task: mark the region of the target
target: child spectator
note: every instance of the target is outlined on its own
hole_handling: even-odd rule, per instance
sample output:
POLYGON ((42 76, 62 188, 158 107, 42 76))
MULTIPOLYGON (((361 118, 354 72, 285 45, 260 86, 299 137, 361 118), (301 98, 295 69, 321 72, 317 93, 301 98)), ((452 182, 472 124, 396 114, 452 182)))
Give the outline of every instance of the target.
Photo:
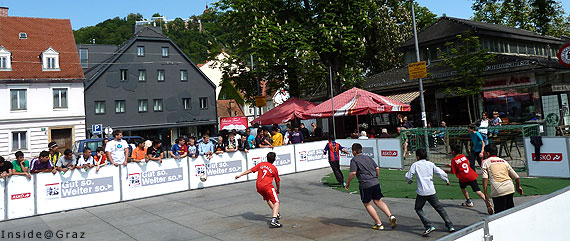
POLYGON ((150 160, 154 161, 158 161, 161 163, 162 163, 163 155, 161 148, 161 144, 162 144, 160 140, 156 139, 157 140, 153 140, 152 146, 148 148, 147 153, 147 162, 150 160))
POLYGON ((96 150, 96 154, 94 158, 94 164, 96 167, 96 171, 98 172, 101 166, 103 166, 107 164, 107 157, 106 155, 103 147, 98 147, 96 150))
POLYGON ((185 140, 183 138, 179 138, 175 140, 175 144, 174 144, 169 152, 170 156, 174 157, 175 159, 179 159, 183 158, 187 156, 187 152, 185 144, 185 140))
POLYGON ((214 148, 215 152, 215 154, 217 154, 219 155, 224 153, 225 147, 226 146, 223 141, 223 137, 222 136, 218 136, 218 141, 214 148))
POLYGON ((276 147, 278 146, 282 146, 283 144, 283 135, 280 133, 278 128, 277 127, 273 127, 271 132, 272 134, 272 146, 276 147))
POLYGON ((91 155, 91 149, 87 147, 85 147, 83 151, 83 155, 77 159, 77 166, 81 168, 85 168, 86 169, 94 167, 93 161, 93 157, 91 155))
POLYGON ((50 172, 54 173, 55 174, 57 170, 55 169, 54 169, 49 157, 50 153, 47 151, 42 151, 39 156, 39 157, 35 158, 32 160, 30 165, 31 173, 50 172))
MULTIPOLYGON (((493 114, 493 119, 491 121, 493 126, 498 127, 502 125, 502 121, 497 111, 494 111, 493 114)), ((489 136, 492 137, 497 137, 499 131, 497 129, 493 129, 495 130, 492 130, 489 136)))
POLYGON ((63 156, 59 158, 55 166, 58 171, 63 171, 64 173, 68 171, 68 170, 72 170, 75 168, 76 164, 76 159, 73 155, 73 154, 72 150, 68 149, 66 149, 63 156))
POLYGON ((186 145, 188 154, 188 157, 195 158, 199 156, 198 148, 195 143, 195 139, 194 137, 190 137, 188 140, 188 144, 186 145))
POLYGON ((232 132, 229 136, 229 139, 227 144, 225 148, 225 151, 228 152, 234 152, 238 150, 237 146, 238 146, 237 140, 234 138, 236 138, 234 134, 232 132))
POLYGON ((294 127, 294 129, 292 133, 290 135, 290 144, 296 144, 303 143, 304 141, 304 137, 302 133, 300 132, 298 127, 294 127))
POLYGON ((29 178, 31 178, 31 176, 28 172, 29 166, 29 161, 24 159, 24 153, 21 151, 17 151, 15 154, 16 159, 12 163, 12 171, 11 175, 24 175, 28 177, 29 178))

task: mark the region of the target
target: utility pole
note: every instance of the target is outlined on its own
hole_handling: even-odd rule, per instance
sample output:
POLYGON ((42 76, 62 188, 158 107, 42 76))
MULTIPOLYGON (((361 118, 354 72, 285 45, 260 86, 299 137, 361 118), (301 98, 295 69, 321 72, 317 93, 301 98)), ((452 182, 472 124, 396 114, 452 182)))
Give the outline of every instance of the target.
MULTIPOLYGON (((260 89, 258 77, 258 75, 256 75, 257 91, 257 95, 255 96, 259 95, 260 89)), ((251 63, 251 70, 253 73, 254 69, 254 66, 253 55, 250 55, 251 63)), ((254 119, 258 118, 257 117, 258 108, 256 105, 254 108, 254 119)))
POLYGON ((332 68, 333 67, 329 66, 329 78, 331 89, 331 104, 332 122, 333 136, 335 139, 336 141, 336 134, 334 110, 334 94, 332 76, 332 68))
MULTIPOLYGON (((420 101, 421 111, 421 116, 423 127, 423 128, 427 128, 427 118, 425 108, 423 82, 422 78, 419 78, 420 101)), ((414 7, 414 0, 412 0, 411 3, 412 16, 413 26, 414 39, 416 55, 417 62, 421 62, 419 51, 418 40, 417 36, 416 21, 414 7)), ((426 150, 429 154, 429 142, 427 132, 426 130, 424 134, 425 146, 426 150)))

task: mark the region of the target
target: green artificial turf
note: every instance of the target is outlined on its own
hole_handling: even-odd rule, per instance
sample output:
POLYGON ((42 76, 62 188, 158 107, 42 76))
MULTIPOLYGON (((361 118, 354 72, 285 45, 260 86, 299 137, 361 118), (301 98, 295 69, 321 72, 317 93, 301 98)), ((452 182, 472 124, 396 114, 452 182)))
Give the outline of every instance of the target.
MULTIPOLYGON (((404 178, 406 171, 380 169, 380 174, 379 179, 383 195, 387 197, 402 198, 415 198, 417 185, 415 176, 413 184, 408 184, 404 178)), ((570 185, 570 179, 544 178, 521 178, 521 183, 525 196, 530 195, 541 195, 550 193, 570 185)), ((464 199, 459 187, 459 183, 457 177, 453 174, 448 174, 451 186, 447 186, 445 182, 437 176, 434 176, 434 184, 439 199, 464 199)), ((346 192, 346 190, 339 185, 332 172, 322 179, 323 184, 330 186, 337 190, 346 192)), ((350 184, 349 192, 358 193, 359 189, 358 181, 355 177, 350 184)), ((342 170, 345 180, 349 177, 349 170, 342 170)), ((476 194, 473 193, 470 187, 467 188, 472 198, 477 198, 476 194)), ((478 180, 481 190, 482 186, 481 176, 478 180)), ((520 195, 515 192, 515 197, 520 195)), ((491 191, 489 186, 488 192, 491 191)))

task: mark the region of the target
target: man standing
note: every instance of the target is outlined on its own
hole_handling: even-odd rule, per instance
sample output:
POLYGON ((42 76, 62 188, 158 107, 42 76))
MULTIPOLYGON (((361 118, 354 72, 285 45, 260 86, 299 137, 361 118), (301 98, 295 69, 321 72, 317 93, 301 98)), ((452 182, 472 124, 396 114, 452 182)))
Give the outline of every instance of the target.
POLYGON ((433 176, 434 172, 449 185, 450 185, 447 175, 443 170, 436 166, 432 162, 426 161, 427 153, 425 149, 420 149, 416 151, 416 157, 418 161, 412 164, 409 171, 404 176, 410 185, 413 181, 413 176, 417 174, 417 196, 415 202, 415 210, 426 229, 422 235, 426 236, 435 230, 435 228, 425 215, 422 209, 427 201, 438 213, 444 221, 450 233, 455 231, 453 224, 436 195, 436 191, 433 182, 433 176))
POLYGON ((340 157, 339 152, 341 151, 346 154, 350 153, 343 147, 338 143, 336 143, 334 137, 330 136, 328 139, 329 141, 325 147, 323 151, 324 156, 328 151, 328 155, 329 163, 337 180, 343 187, 347 185, 344 181, 344 177, 340 169, 340 157))
POLYGON ((477 132, 476 129, 475 125, 471 124, 468 127, 470 137, 473 143, 473 149, 470 153, 469 155, 469 159, 470 165, 473 170, 475 170, 475 162, 476 160, 480 167, 481 165, 481 161, 484 155, 485 142, 480 132, 477 132))
POLYGON ((300 126, 300 130, 303 135, 304 140, 305 139, 308 139, 310 136, 309 130, 307 129, 303 123, 301 123, 300 126))
MULTIPOLYGON (((493 199, 494 211, 497 213, 514 207, 513 195, 515 191, 515 187, 513 184, 512 179, 514 179, 516 183, 516 191, 521 195, 523 194, 523 190, 520 184, 520 180, 518 175, 512 168, 507 161, 497 157, 497 148, 495 144, 490 144, 484 148, 488 158, 483 163, 482 170, 483 188, 483 192, 485 196, 485 200, 489 201, 487 190, 487 186, 490 180, 491 186, 491 191, 490 195, 493 199)), ((491 213, 492 209, 487 210, 491 213)))
POLYGON ((121 165, 127 166, 128 151, 129 153, 128 143, 123 139, 123 134, 121 130, 114 130, 113 133, 114 139, 106 144, 105 149, 106 154, 108 159, 111 164, 117 166, 121 165))
POLYGON ((267 155, 267 162, 261 162, 252 168, 236 176, 235 179, 248 174, 258 172, 258 175, 256 185, 257 191, 263 198, 267 202, 268 206, 272 209, 272 214, 271 225, 274 227, 279 227, 283 226, 279 222, 280 216, 279 211, 280 203, 279 199, 277 195, 280 191, 280 180, 277 168, 273 164, 276 159, 276 154, 273 152, 269 152, 267 155), (273 183, 273 179, 275 179, 275 189, 273 183))
POLYGON ((372 229, 383 230, 384 227, 375 209, 372 204, 372 200, 380 210, 386 214, 390 222, 392 230, 397 226, 396 219, 391 213, 388 206, 381 199, 383 196, 378 179, 379 173, 379 168, 374 160, 368 156, 362 155, 362 146, 355 142, 352 146, 352 152, 354 156, 350 162, 350 173, 345 186, 345 188, 348 192, 352 179, 356 176, 358 180, 359 184, 361 200, 364 205, 367 212, 371 216, 375 223, 372 227, 372 229))
POLYGON ((58 146, 56 142, 53 141, 48 144, 49 154, 49 159, 53 167, 54 166, 55 166, 57 162, 57 161, 62 155, 61 153, 56 150, 58 150, 58 146))
POLYGON ((315 124, 317 123, 313 123, 311 124, 313 128, 312 132, 311 132, 314 137, 322 137, 322 129, 315 124))

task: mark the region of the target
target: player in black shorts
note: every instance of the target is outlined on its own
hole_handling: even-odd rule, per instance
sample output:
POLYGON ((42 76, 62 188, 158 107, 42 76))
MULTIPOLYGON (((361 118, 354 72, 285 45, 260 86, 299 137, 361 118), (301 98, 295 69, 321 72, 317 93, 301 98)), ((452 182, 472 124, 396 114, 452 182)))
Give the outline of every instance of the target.
POLYGON ((379 183, 378 177, 379 175, 379 168, 373 159, 362 154, 362 146, 356 142, 352 146, 353 157, 350 163, 350 174, 346 182, 345 189, 348 191, 351 182, 356 174, 359 183, 361 199, 364 205, 366 210, 375 222, 375 223, 371 228, 383 231, 384 227, 372 203, 372 200, 376 206, 386 214, 390 222, 392 228, 396 228, 396 218, 391 213, 386 203, 385 203, 380 199, 383 197, 379 183))

